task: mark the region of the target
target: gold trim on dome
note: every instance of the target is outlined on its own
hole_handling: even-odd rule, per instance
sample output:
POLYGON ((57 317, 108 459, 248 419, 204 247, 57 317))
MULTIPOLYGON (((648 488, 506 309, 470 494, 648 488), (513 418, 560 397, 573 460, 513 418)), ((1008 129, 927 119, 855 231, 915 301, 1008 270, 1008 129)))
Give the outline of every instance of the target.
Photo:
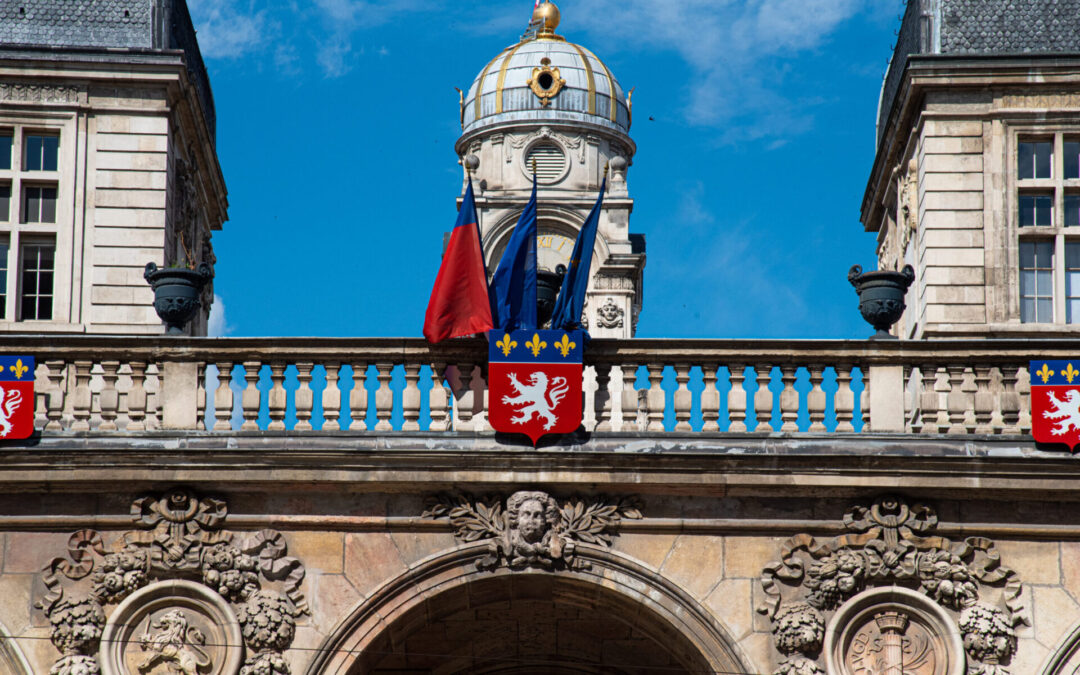
POLYGON ((532 76, 526 82, 537 97, 541 99, 542 107, 549 107, 551 99, 558 95, 566 81, 561 78, 559 68, 551 66, 551 59, 544 56, 541 60, 541 66, 533 69, 532 76), (541 79, 546 73, 549 83, 547 88, 541 83, 541 79))
POLYGON ((594 72, 592 66, 580 45, 570 43, 570 46, 576 50, 583 62, 587 77, 588 89, 588 113, 596 115, 596 99, 597 95, 594 72))
POLYGON ((499 114, 503 112, 503 92, 505 84, 506 75, 510 61, 516 52, 524 43, 519 43, 508 49, 509 53, 506 54, 501 64, 496 89, 496 97, 495 114, 499 114))
POLYGON ((475 105, 474 122, 482 118, 482 103, 484 82, 492 65, 504 54, 513 47, 507 47, 497 56, 490 61, 483 70, 477 82, 477 88, 475 96, 475 105))
POLYGON ((616 86, 616 82, 610 70, 602 60, 595 56, 592 52, 587 49, 583 48, 586 52, 600 63, 604 70, 609 83, 610 119, 612 122, 617 124, 617 109, 616 86))

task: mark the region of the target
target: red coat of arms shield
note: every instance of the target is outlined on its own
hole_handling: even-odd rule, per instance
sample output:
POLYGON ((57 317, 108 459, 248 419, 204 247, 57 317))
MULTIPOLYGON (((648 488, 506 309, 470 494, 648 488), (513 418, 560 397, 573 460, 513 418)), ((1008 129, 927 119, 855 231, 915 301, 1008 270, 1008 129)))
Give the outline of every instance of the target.
POLYGON ((497 330, 489 332, 489 422, 497 432, 526 434, 535 444, 543 435, 573 433, 582 423, 583 331, 534 330, 505 332, 497 330))
POLYGON ((34 395, 35 363, 33 356, 0 356, 0 440, 13 440, 29 438, 34 432, 35 393, 34 395))
POLYGON ((1080 358, 1075 361, 1030 361, 1032 434, 1038 443, 1064 443, 1073 451, 1080 445, 1080 368, 1080 358))

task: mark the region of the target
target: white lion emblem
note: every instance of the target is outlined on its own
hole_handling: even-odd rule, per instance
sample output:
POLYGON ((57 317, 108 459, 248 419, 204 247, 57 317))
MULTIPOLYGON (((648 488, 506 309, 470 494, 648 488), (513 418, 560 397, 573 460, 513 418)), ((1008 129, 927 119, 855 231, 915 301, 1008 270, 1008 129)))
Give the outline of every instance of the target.
POLYGON ((532 419, 534 415, 544 420, 544 430, 551 430, 557 421, 553 411, 570 390, 565 377, 555 377, 551 382, 551 390, 548 389, 549 384, 547 375, 542 372, 534 372, 529 377, 529 386, 518 381, 516 373, 509 374, 512 387, 517 391, 518 396, 503 396, 503 403, 513 407, 525 406, 510 420, 515 424, 524 424, 532 419))
POLYGON ((17 389, 6 390, 0 386, 0 438, 6 437, 13 429, 11 418, 22 402, 22 392, 17 389))
POLYGON ((1066 392, 1064 401, 1059 400, 1052 391, 1048 393, 1049 399, 1056 409, 1052 411, 1044 411, 1043 415, 1045 419, 1057 420, 1056 427, 1051 431, 1055 435, 1063 435, 1072 430, 1080 431, 1080 390, 1073 389, 1066 392))

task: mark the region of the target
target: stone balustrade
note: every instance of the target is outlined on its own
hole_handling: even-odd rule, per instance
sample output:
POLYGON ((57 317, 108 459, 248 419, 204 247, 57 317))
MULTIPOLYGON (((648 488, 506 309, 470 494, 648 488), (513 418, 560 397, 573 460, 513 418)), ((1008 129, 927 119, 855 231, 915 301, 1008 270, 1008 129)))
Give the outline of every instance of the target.
MULTIPOLYGON (((0 353, 36 356, 36 424, 44 433, 185 430, 198 431, 489 432, 486 413, 486 343, 481 339, 460 340, 434 347, 419 339, 319 339, 285 338, 219 339, 65 336, 4 336, 0 353)), ((1026 434, 1031 429, 1029 364, 1032 358, 1067 359, 1076 354, 1075 341, 907 341, 597 340, 586 351, 585 429, 591 432, 712 433, 716 432, 990 434, 1026 434)))

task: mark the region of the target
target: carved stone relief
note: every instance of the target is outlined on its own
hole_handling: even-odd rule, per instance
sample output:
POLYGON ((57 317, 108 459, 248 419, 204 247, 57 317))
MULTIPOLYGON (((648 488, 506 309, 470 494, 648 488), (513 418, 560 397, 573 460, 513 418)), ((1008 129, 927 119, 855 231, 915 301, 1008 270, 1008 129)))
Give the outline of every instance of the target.
POLYGON ((136 528, 121 535, 107 549, 100 534, 91 530, 78 531, 70 537, 68 555, 51 560, 41 572, 47 593, 35 603, 52 623, 52 641, 61 654, 50 675, 98 674, 115 675, 188 672, 219 675, 288 675, 289 668, 281 653, 292 643, 296 617, 310 612, 300 588, 305 572, 302 563, 288 554, 283 534, 267 529, 252 533, 236 533, 223 529, 228 512, 225 501, 210 497, 199 498, 183 488, 134 500, 130 512, 136 528), (176 650, 168 645, 180 630, 192 650, 176 650), (120 603, 106 625, 105 608, 120 603), (102 664, 93 656, 102 644, 102 664))
POLYGON ((607 328, 620 328, 624 326, 624 321, 625 311, 615 303, 613 298, 607 297, 605 303, 597 310, 597 322, 600 327, 607 328))
POLYGON ((570 150, 577 150, 579 164, 585 162, 585 145, 580 138, 573 138, 554 131, 549 127, 545 126, 530 134, 524 135, 508 134, 503 145, 504 149, 504 157, 507 164, 513 163, 514 150, 520 150, 538 139, 554 140, 570 150))
POLYGON ((806 533, 794 536, 783 545, 780 560, 765 567, 760 581, 766 598, 757 609, 772 619, 776 647, 785 657, 777 675, 825 674, 818 661, 823 642, 817 637, 826 621, 838 611, 846 625, 830 624, 830 633, 846 634, 845 643, 826 650, 837 664, 846 663, 849 675, 910 672, 914 675, 940 675, 929 662, 954 664, 963 660, 958 644, 936 643, 929 637, 961 632, 963 648, 972 662, 971 675, 1003 675, 1016 646, 1015 626, 1031 623, 1024 605, 1020 580, 1012 570, 1001 565, 1000 556, 991 540, 975 536, 956 542, 933 534, 938 520, 932 508, 921 504, 909 505, 899 497, 882 497, 869 506, 855 505, 843 516, 848 533, 823 542, 806 533), (945 618, 926 619, 935 612, 921 609, 912 601, 875 608, 877 614, 904 614, 904 618, 878 621, 875 614, 861 618, 851 615, 849 603, 864 590, 896 586, 932 603, 945 618), (855 658, 858 649, 866 650, 872 637, 874 649, 881 646, 880 663, 909 660, 904 671, 863 667, 855 658))
POLYGON ((66 103, 78 103, 80 89, 74 86, 54 85, 45 85, 25 83, 0 82, 0 101, 19 102, 66 103))
POLYGON ((635 501, 629 500, 614 501, 598 498, 591 500, 571 499, 559 504, 550 494, 540 491, 518 491, 504 501, 498 497, 474 498, 467 495, 443 495, 432 500, 422 515, 432 518, 448 518, 454 528, 456 538, 465 543, 490 540, 489 554, 476 564, 479 569, 494 569, 503 566, 513 569, 585 569, 589 564, 575 556, 579 544, 609 547, 622 519, 641 519, 641 514, 635 501))

